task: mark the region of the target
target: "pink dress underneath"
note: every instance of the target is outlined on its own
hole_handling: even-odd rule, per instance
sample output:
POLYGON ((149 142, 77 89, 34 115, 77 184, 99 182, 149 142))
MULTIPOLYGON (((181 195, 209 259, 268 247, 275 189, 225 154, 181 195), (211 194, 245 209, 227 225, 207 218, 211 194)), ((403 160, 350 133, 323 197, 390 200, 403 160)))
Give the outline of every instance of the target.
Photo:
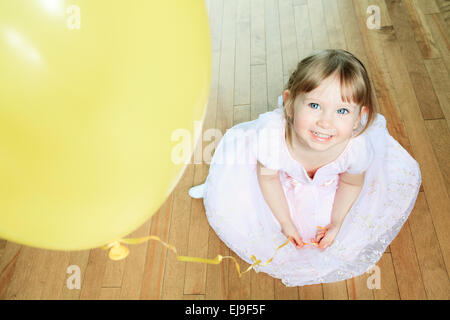
POLYGON ((323 251, 312 245, 297 249, 290 243, 279 250, 272 262, 262 267, 256 267, 254 271, 263 272, 280 279, 287 286, 297 286, 340 281, 360 275, 375 265, 389 244, 399 232, 414 206, 421 183, 421 175, 419 165, 409 154, 387 131, 385 118, 380 114, 364 133, 350 140, 345 149, 336 160, 319 168, 311 179, 301 164, 292 158, 288 150, 285 138, 285 121, 281 107, 260 115, 258 119, 238 124, 227 131, 215 151, 205 185, 204 203, 207 217, 212 228, 226 245, 250 265, 252 254, 264 262, 272 257, 277 247, 288 239, 281 233, 281 227, 262 195, 256 171, 257 160, 266 167, 278 171, 293 221, 305 243, 315 236, 318 226, 324 227, 331 222, 331 213, 340 173, 359 173, 366 172, 364 184, 360 194, 347 215, 333 244, 323 251))

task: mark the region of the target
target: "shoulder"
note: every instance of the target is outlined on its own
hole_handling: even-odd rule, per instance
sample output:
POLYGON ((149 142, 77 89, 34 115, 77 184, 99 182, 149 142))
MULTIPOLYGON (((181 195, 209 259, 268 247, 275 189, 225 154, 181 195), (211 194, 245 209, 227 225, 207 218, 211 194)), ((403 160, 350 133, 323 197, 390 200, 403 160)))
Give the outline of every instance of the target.
POLYGON ((386 121, 383 115, 377 113, 373 122, 363 133, 352 139, 350 148, 347 159, 347 173, 352 174, 360 174, 367 170, 375 157, 383 157, 386 147, 386 136, 389 134, 386 127, 386 121))
POLYGON ((226 131, 225 135, 229 136, 229 137, 238 135, 244 133, 260 133, 269 129, 279 129, 284 127, 284 117, 282 109, 278 108, 275 110, 263 113, 259 115, 257 119, 240 123, 235 125, 226 131))
POLYGON ((257 141, 256 146, 257 158, 259 162, 269 169, 278 170, 283 166, 284 158, 284 147, 283 149, 285 121, 283 111, 280 107, 274 110, 260 115, 258 119, 258 123, 256 131, 256 135, 257 141))
POLYGON ((363 185, 365 176, 365 171, 364 171, 360 173, 350 173, 347 171, 340 174, 339 175, 339 180, 342 182, 350 185, 359 186, 363 185))

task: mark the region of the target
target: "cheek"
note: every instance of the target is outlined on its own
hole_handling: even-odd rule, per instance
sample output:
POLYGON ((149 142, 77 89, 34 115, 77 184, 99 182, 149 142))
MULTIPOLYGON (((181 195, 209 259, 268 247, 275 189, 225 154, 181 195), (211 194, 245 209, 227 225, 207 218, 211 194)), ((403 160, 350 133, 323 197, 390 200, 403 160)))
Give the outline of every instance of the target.
POLYGON ((311 125, 312 127, 313 122, 308 119, 304 117, 300 118, 295 119, 294 126, 297 132, 308 130, 311 130, 311 125))
POLYGON ((339 131, 342 136, 352 136, 353 132, 353 122, 349 121, 349 122, 342 123, 339 127, 339 131))
POLYGON ((294 127, 295 127, 297 131, 310 130, 313 128, 315 122, 312 116, 304 112, 299 112, 296 116, 294 120, 294 127))

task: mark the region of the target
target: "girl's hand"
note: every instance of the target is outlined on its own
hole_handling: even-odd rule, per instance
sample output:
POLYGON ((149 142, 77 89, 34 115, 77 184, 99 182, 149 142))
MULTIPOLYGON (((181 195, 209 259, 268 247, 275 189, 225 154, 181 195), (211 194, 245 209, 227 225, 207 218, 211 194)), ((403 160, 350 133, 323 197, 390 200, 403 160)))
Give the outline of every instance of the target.
POLYGON ((293 223, 291 222, 282 225, 282 233, 288 238, 289 238, 297 249, 302 248, 304 244, 302 239, 298 233, 297 229, 293 223))
POLYGON ((320 249, 324 249, 330 246, 334 241, 341 227, 333 224, 329 224, 324 228, 317 231, 316 236, 316 242, 318 242, 318 246, 320 249))

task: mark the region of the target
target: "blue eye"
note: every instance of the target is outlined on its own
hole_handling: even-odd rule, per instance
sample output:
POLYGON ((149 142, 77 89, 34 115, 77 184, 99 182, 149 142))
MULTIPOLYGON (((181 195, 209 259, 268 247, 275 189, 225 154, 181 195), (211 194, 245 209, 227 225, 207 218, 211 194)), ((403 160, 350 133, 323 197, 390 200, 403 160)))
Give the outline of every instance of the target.
POLYGON ((313 106, 315 106, 319 107, 319 105, 315 103, 310 103, 310 105, 313 109, 317 109, 313 106))
POLYGON ((349 113, 349 111, 347 109, 343 108, 342 108, 338 110, 338 113, 341 115, 343 115, 349 113), (341 113, 339 112, 340 110, 344 110, 345 112, 346 113, 341 113))

